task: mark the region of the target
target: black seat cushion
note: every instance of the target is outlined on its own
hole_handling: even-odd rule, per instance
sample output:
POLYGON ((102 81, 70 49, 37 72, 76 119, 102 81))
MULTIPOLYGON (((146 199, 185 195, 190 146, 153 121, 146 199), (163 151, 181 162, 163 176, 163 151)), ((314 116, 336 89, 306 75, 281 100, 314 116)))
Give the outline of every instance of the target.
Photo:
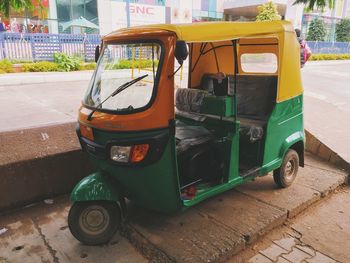
POLYGON ((176 141, 176 150, 178 154, 180 154, 195 146, 196 146, 207 143, 208 142, 213 139, 212 133, 207 129, 201 126, 193 126, 187 125, 177 120, 176 125, 176 131, 175 135, 176 141))
POLYGON ((178 88, 176 92, 176 108, 181 111, 190 112, 200 112, 201 104, 202 106, 203 98, 208 95, 209 95, 207 91, 196 89, 182 88, 178 88))
POLYGON ((240 136, 245 139, 253 143, 263 138, 264 132, 264 127, 265 121, 256 120, 240 118, 240 136))

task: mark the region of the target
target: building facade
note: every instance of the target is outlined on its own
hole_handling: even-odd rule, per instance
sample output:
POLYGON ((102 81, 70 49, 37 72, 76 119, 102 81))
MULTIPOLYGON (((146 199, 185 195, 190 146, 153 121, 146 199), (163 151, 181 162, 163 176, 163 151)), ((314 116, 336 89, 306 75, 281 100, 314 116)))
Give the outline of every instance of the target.
MULTIPOLYGON (((0 31, 35 33, 91 33, 104 35, 114 30, 127 26, 127 0, 42 0, 43 9, 36 5, 33 10, 27 10, 21 13, 11 12, 9 20, 0 16, 0 31)), ((189 23, 203 21, 227 20, 234 21, 254 21, 258 11, 257 7, 271 0, 129 0, 130 25, 132 26, 155 23, 189 23)), ((341 18, 350 17, 350 0, 336 0, 335 8, 330 10, 306 12, 303 5, 292 5, 296 0, 273 0, 277 7, 279 13, 283 19, 292 21, 295 28, 301 28, 304 36, 306 35, 311 21, 316 18, 322 19, 326 24, 328 34, 326 40, 331 41, 335 39, 335 25, 341 18)))

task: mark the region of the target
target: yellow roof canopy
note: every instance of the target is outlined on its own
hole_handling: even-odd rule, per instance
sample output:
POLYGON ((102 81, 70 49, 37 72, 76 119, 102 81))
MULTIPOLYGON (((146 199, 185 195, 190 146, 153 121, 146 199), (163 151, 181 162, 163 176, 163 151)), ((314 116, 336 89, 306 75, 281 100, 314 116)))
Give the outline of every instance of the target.
POLYGON ((121 33, 136 33, 142 31, 144 32, 158 30, 164 30, 174 32, 177 36, 179 40, 183 40, 187 42, 223 41, 238 38, 259 36, 268 35, 276 35, 279 33, 290 32, 294 33, 294 29, 291 23, 286 21, 268 21, 266 22, 203 22, 187 24, 160 24, 139 26, 117 30, 107 36, 107 38, 110 38, 121 33))
POLYGON ((277 101, 280 102, 290 98, 301 94, 303 90, 301 82, 300 69, 300 45, 298 41, 292 24, 287 21, 265 21, 263 22, 204 22, 185 24, 165 24, 149 25, 120 29, 111 33, 104 37, 104 41, 122 40, 129 39, 137 39, 147 35, 152 35, 163 34, 167 32, 171 32, 175 33, 178 39, 189 43, 198 42, 211 42, 228 41, 233 39, 252 38, 263 38, 268 37, 277 39, 278 47, 278 73, 279 78, 278 82, 277 101))

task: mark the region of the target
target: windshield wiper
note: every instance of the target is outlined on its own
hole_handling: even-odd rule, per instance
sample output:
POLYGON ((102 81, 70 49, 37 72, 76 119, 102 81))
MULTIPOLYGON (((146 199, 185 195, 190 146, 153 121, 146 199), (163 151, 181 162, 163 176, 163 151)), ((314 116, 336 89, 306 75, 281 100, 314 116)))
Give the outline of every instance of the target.
POLYGON ((93 115, 100 106, 110 98, 115 96, 124 90, 136 83, 148 76, 148 74, 146 74, 144 75, 139 77, 123 84, 120 86, 110 95, 104 100, 95 107, 89 115, 88 114, 87 120, 90 121, 93 115))

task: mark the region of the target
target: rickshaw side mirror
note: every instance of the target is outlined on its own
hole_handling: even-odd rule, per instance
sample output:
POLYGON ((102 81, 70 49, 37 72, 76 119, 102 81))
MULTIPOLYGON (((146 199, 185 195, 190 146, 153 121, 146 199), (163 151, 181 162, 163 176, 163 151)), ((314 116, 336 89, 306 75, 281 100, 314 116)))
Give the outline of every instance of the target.
POLYGON ((185 41, 180 41, 180 40, 176 42, 175 53, 175 57, 179 64, 182 65, 184 60, 186 60, 188 56, 188 50, 187 45, 185 41))
POLYGON ((95 51, 95 62, 97 62, 99 58, 100 54, 100 46, 98 46, 100 45, 96 46, 95 51))

